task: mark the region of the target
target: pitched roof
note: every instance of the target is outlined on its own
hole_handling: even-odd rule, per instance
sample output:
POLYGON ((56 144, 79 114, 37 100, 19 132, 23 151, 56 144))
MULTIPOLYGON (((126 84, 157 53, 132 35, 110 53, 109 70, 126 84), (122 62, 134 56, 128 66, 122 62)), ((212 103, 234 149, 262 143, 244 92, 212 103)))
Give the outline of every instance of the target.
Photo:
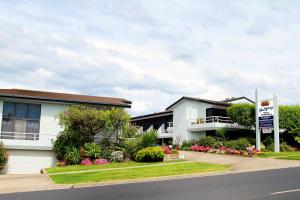
POLYGON ((240 97, 234 97, 223 100, 223 102, 230 102, 238 100, 244 99, 252 103, 256 103, 254 101, 244 96, 240 97))
POLYGON ((130 120, 133 122, 136 120, 147 119, 155 117, 160 117, 173 115, 173 111, 161 111, 163 112, 158 112, 150 114, 143 115, 134 117, 130 120))
POLYGON ((94 105, 107 105, 125 107, 131 108, 131 101, 125 100, 127 99, 118 98, 104 97, 96 96, 92 96, 76 94, 60 93, 56 92, 36 91, 32 90, 16 89, 0 89, 0 97, 15 98, 29 99, 33 100, 48 101, 60 102, 71 103, 87 104, 94 105))
POLYGON ((215 105, 228 106, 231 104, 223 101, 217 101, 205 99, 190 97, 184 96, 166 108, 166 110, 168 110, 172 107, 180 102, 185 99, 190 100, 206 103, 215 105))

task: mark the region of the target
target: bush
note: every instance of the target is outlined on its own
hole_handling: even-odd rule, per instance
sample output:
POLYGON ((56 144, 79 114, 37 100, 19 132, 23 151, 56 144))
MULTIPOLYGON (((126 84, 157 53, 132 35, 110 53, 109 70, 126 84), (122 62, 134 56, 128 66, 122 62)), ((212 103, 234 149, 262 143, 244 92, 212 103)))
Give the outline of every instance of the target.
POLYGON ((2 142, 0 144, 0 172, 5 167, 8 161, 8 156, 7 151, 2 142))
POLYGON ((157 131, 153 130, 145 132, 142 134, 141 135, 139 139, 139 147, 142 149, 148 147, 156 146, 155 145, 156 143, 158 138, 157 131))
POLYGON ((91 165, 94 163, 88 158, 84 158, 86 159, 82 160, 80 164, 83 165, 91 165))
POLYGON ((103 159, 96 159, 94 162, 95 165, 102 165, 110 163, 107 161, 109 160, 103 159))
POLYGON ((255 126, 255 105, 253 104, 242 103, 240 104, 233 104, 229 107, 227 109, 227 113, 228 117, 230 117, 233 122, 249 127, 255 126))
POLYGON ((226 141, 224 142, 224 146, 226 146, 227 147, 235 150, 246 151, 247 147, 249 147, 251 145, 248 140, 249 139, 243 138, 239 138, 241 139, 226 141))
POLYGON ((75 147, 69 147, 71 148, 67 148, 67 150, 65 156, 64 155, 66 162, 67 160, 68 164, 79 164, 81 160, 81 158, 82 158, 79 150, 75 147))
POLYGON ((113 151, 110 156, 110 161, 113 162, 122 162, 124 160, 124 156, 123 151, 113 151))
POLYGON ((67 149, 70 148, 75 147, 79 149, 81 147, 86 143, 92 142, 92 138, 82 136, 79 132, 74 131, 70 130, 65 130, 59 134, 56 140, 55 140, 53 149, 57 159, 60 161, 62 161, 66 158, 64 157, 67 152, 67 149))
POLYGON ((85 144, 84 145, 84 152, 86 156, 93 160, 99 158, 100 158, 101 154, 101 149, 99 145, 95 143, 87 143, 85 144))
POLYGON ((197 143, 197 141, 195 140, 185 140, 182 142, 181 149, 182 150, 187 151, 191 149, 189 148, 197 143))
MULTIPOLYGON (((281 142, 280 146, 280 150, 281 152, 285 152, 294 151, 292 147, 290 146, 285 142, 281 142)), ((271 143, 271 144, 267 146, 264 150, 265 151, 269 152, 273 152, 275 150, 275 146, 274 143, 271 143)))
POLYGON ((179 151, 176 149, 172 149, 171 152, 171 154, 175 155, 173 154, 179 154, 179 151))
POLYGON ((110 160, 112 152, 115 151, 111 148, 113 147, 106 147, 106 148, 102 150, 101 155, 100 157, 107 160, 110 160))
POLYGON ((211 136, 207 136, 202 138, 201 138, 197 141, 197 145, 202 146, 207 146, 215 148, 218 148, 220 145, 221 147, 221 145, 220 141, 219 141, 213 137, 211 136))
POLYGON ((120 145, 124 150, 125 155, 124 156, 132 160, 134 160, 137 152, 143 148, 141 148, 139 147, 139 143, 138 139, 131 139, 127 140, 124 140, 120 145))
POLYGON ((141 162, 152 162, 163 161, 164 155, 163 149, 160 147, 148 147, 139 151, 138 152, 135 158, 136 161, 141 162))

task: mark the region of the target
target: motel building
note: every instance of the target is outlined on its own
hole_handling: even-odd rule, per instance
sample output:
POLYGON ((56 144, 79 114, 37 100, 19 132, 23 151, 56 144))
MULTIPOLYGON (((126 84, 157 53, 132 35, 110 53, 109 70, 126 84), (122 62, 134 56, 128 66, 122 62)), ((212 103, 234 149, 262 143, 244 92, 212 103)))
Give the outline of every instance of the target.
POLYGON ((253 101, 245 97, 232 98, 221 101, 217 101, 184 96, 169 106, 164 111, 145 115, 133 117, 131 123, 139 128, 140 133, 151 130, 157 130, 160 144, 170 144, 174 143, 176 144, 181 143, 185 140, 199 139, 199 138, 214 134, 217 129, 222 128, 232 131, 250 130, 249 128, 232 122, 232 121, 227 115, 226 108, 235 103, 254 103, 253 101))
POLYGON ((58 123, 57 115, 65 110, 66 107, 72 105, 82 105, 95 107, 101 109, 108 109, 114 107, 120 107, 128 109, 131 107, 131 102, 125 99, 83 95, 37 91, 17 89, 0 89, 0 140, 8 150, 9 158, 5 169, 0 173, 17 174, 40 173, 41 169, 43 168, 55 166, 57 161, 53 151, 53 145, 57 136, 62 130, 58 123))

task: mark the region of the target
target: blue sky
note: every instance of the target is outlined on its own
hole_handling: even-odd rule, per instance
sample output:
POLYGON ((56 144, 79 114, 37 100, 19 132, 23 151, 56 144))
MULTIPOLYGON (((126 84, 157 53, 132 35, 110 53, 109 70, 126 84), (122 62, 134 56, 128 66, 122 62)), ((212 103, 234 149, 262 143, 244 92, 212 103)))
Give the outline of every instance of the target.
POLYGON ((133 101, 132 114, 136 115, 163 110, 167 106, 182 96, 192 96, 219 100, 235 96, 247 96, 253 99, 254 89, 258 88, 267 96, 273 93, 277 93, 281 104, 294 104, 300 102, 300 55, 300 26, 300 1, 278 1, 274 0, 260 1, 185 0, 159 1, 152 0, 134 1, 130 0, 88 1, 71 0, 59 1, 4 1, 0 2, 0 88, 22 88, 77 93, 93 95, 122 97, 133 101))

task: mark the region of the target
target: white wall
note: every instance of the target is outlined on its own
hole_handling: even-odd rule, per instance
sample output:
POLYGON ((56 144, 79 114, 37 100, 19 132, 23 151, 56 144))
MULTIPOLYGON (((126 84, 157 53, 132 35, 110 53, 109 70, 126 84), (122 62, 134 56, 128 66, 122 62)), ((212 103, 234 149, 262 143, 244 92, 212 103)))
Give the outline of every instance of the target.
POLYGON ((61 128, 58 123, 57 115, 61 112, 63 112, 66 107, 65 105, 61 104, 47 103, 43 103, 41 107, 41 111, 40 128, 40 140, 48 140, 55 139, 58 134, 61 130, 61 128))
POLYGON ((183 100, 172 108, 173 112, 173 138, 174 140, 177 135, 180 135, 180 138, 181 142, 185 140, 197 139, 205 136, 205 131, 201 132, 191 132, 187 130, 188 120, 194 120, 198 118, 206 118, 206 108, 217 107, 210 104, 205 103, 191 100, 184 99, 186 100, 183 100))

